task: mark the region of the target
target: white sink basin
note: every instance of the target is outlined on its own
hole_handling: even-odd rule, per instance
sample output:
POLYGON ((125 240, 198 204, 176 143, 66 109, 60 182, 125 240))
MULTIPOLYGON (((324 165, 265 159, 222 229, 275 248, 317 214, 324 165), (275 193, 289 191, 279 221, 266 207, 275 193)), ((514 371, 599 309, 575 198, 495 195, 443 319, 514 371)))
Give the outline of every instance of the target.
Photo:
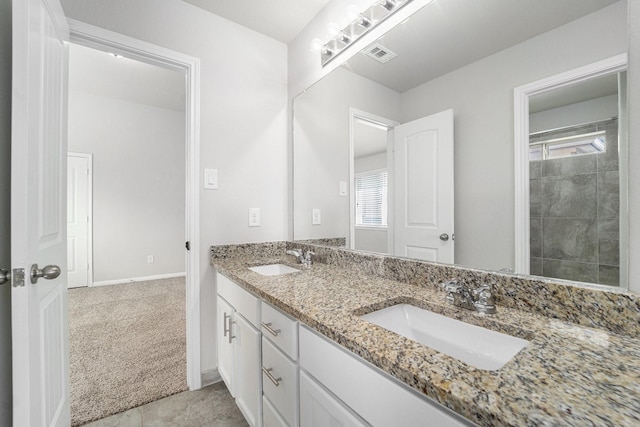
POLYGON ((399 304, 362 316, 363 319, 450 356, 482 370, 498 370, 527 345, 528 341, 481 327, 469 324, 407 304, 399 304))
POLYGON ((249 269, 260 274, 267 276, 272 276, 300 272, 300 270, 295 268, 290 267, 284 264, 271 264, 269 265, 265 265, 253 267, 249 267, 249 269))

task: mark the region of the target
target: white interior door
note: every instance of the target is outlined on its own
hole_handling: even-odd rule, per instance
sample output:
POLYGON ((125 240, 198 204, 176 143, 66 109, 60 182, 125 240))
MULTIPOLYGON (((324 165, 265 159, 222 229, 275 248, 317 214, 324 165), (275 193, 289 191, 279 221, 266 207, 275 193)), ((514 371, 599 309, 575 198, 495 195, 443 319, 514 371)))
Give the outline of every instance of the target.
POLYGON ((448 110, 394 127, 393 193, 394 255, 446 263, 454 263, 454 173, 453 150, 454 135, 453 122, 453 110, 448 110))
POLYGON ((91 181, 92 177, 91 170, 91 163, 92 159, 90 154, 76 153, 68 153, 67 160, 67 282, 68 288, 83 287, 91 285, 91 203, 91 181))
POLYGON ((13 277, 12 283, 13 426, 66 426, 70 425, 69 402, 67 306, 66 283, 66 130, 67 52, 68 28, 59 0, 13 0, 12 7, 13 18, 12 167, 11 212, 12 217, 11 244, 13 277), (54 268, 42 269, 48 265, 58 266, 61 274, 57 275, 54 268), (38 269, 32 281, 30 272, 36 265, 38 269), (20 272, 24 272, 24 281, 20 280, 20 272))

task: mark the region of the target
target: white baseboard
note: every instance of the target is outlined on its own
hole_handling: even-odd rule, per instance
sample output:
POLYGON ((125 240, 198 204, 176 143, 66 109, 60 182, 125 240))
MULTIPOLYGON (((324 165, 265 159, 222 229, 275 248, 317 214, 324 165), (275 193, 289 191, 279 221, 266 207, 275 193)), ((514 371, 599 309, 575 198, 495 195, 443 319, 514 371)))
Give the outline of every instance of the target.
POLYGON ((218 382, 222 380, 222 379, 217 369, 211 369, 201 373, 201 383, 202 387, 206 387, 207 386, 218 382))
POLYGON ((102 286, 119 284, 126 283, 137 282, 148 281, 180 277, 185 277, 187 273, 183 272, 178 273, 171 273, 149 276, 138 277, 121 279, 93 282, 91 286, 102 286))

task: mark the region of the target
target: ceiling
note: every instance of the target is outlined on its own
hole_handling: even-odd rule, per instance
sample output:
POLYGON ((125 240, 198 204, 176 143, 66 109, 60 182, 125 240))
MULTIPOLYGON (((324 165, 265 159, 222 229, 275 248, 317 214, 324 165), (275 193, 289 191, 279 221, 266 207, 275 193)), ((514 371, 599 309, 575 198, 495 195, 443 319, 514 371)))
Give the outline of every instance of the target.
POLYGON ((354 72, 401 93, 476 61, 558 27, 617 2, 618 0, 521 0, 514 1, 500 0, 435 0, 416 13, 404 23, 397 26, 379 40, 382 45, 399 56, 386 63, 382 64, 364 55, 356 55, 344 66, 354 72))
POLYGON ((183 1, 213 13, 234 22, 287 44, 291 42, 313 18, 330 0, 183 0, 183 1))

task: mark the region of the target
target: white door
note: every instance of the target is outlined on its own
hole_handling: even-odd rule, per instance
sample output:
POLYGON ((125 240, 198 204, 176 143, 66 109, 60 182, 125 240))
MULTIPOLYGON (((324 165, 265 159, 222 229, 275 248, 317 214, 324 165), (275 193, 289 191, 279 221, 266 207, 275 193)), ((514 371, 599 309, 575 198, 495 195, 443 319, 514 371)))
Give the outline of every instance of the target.
POLYGON ((70 422, 69 401, 67 301, 66 286, 66 83, 68 27, 59 0, 12 0, 13 21, 12 164, 11 200, 12 303, 13 417, 13 426, 68 426, 70 422), (24 282, 20 283, 20 270, 24 271, 24 282), (49 265, 59 267, 57 276, 55 268, 42 268, 49 265), (32 267, 36 274, 31 278, 32 267))
POLYGON ((262 398, 261 369, 261 334, 246 320, 236 312, 234 316, 233 333, 235 370, 234 384, 236 403, 250 426, 255 427, 261 425, 260 415, 262 398))
POLYGON ((446 263, 454 263, 454 211, 453 110, 448 110, 394 127, 394 154, 392 183, 393 187, 393 207, 394 255, 446 263))
POLYGON ((91 205, 91 154, 68 153, 67 160, 67 282, 68 288, 91 286, 91 247, 90 243, 91 205))
POLYGON ((226 385, 231 395, 235 397, 234 367, 235 363, 234 359, 232 325, 234 313, 234 309, 224 300, 219 295, 217 298, 217 324, 218 330, 216 334, 218 358, 218 372, 226 385))

